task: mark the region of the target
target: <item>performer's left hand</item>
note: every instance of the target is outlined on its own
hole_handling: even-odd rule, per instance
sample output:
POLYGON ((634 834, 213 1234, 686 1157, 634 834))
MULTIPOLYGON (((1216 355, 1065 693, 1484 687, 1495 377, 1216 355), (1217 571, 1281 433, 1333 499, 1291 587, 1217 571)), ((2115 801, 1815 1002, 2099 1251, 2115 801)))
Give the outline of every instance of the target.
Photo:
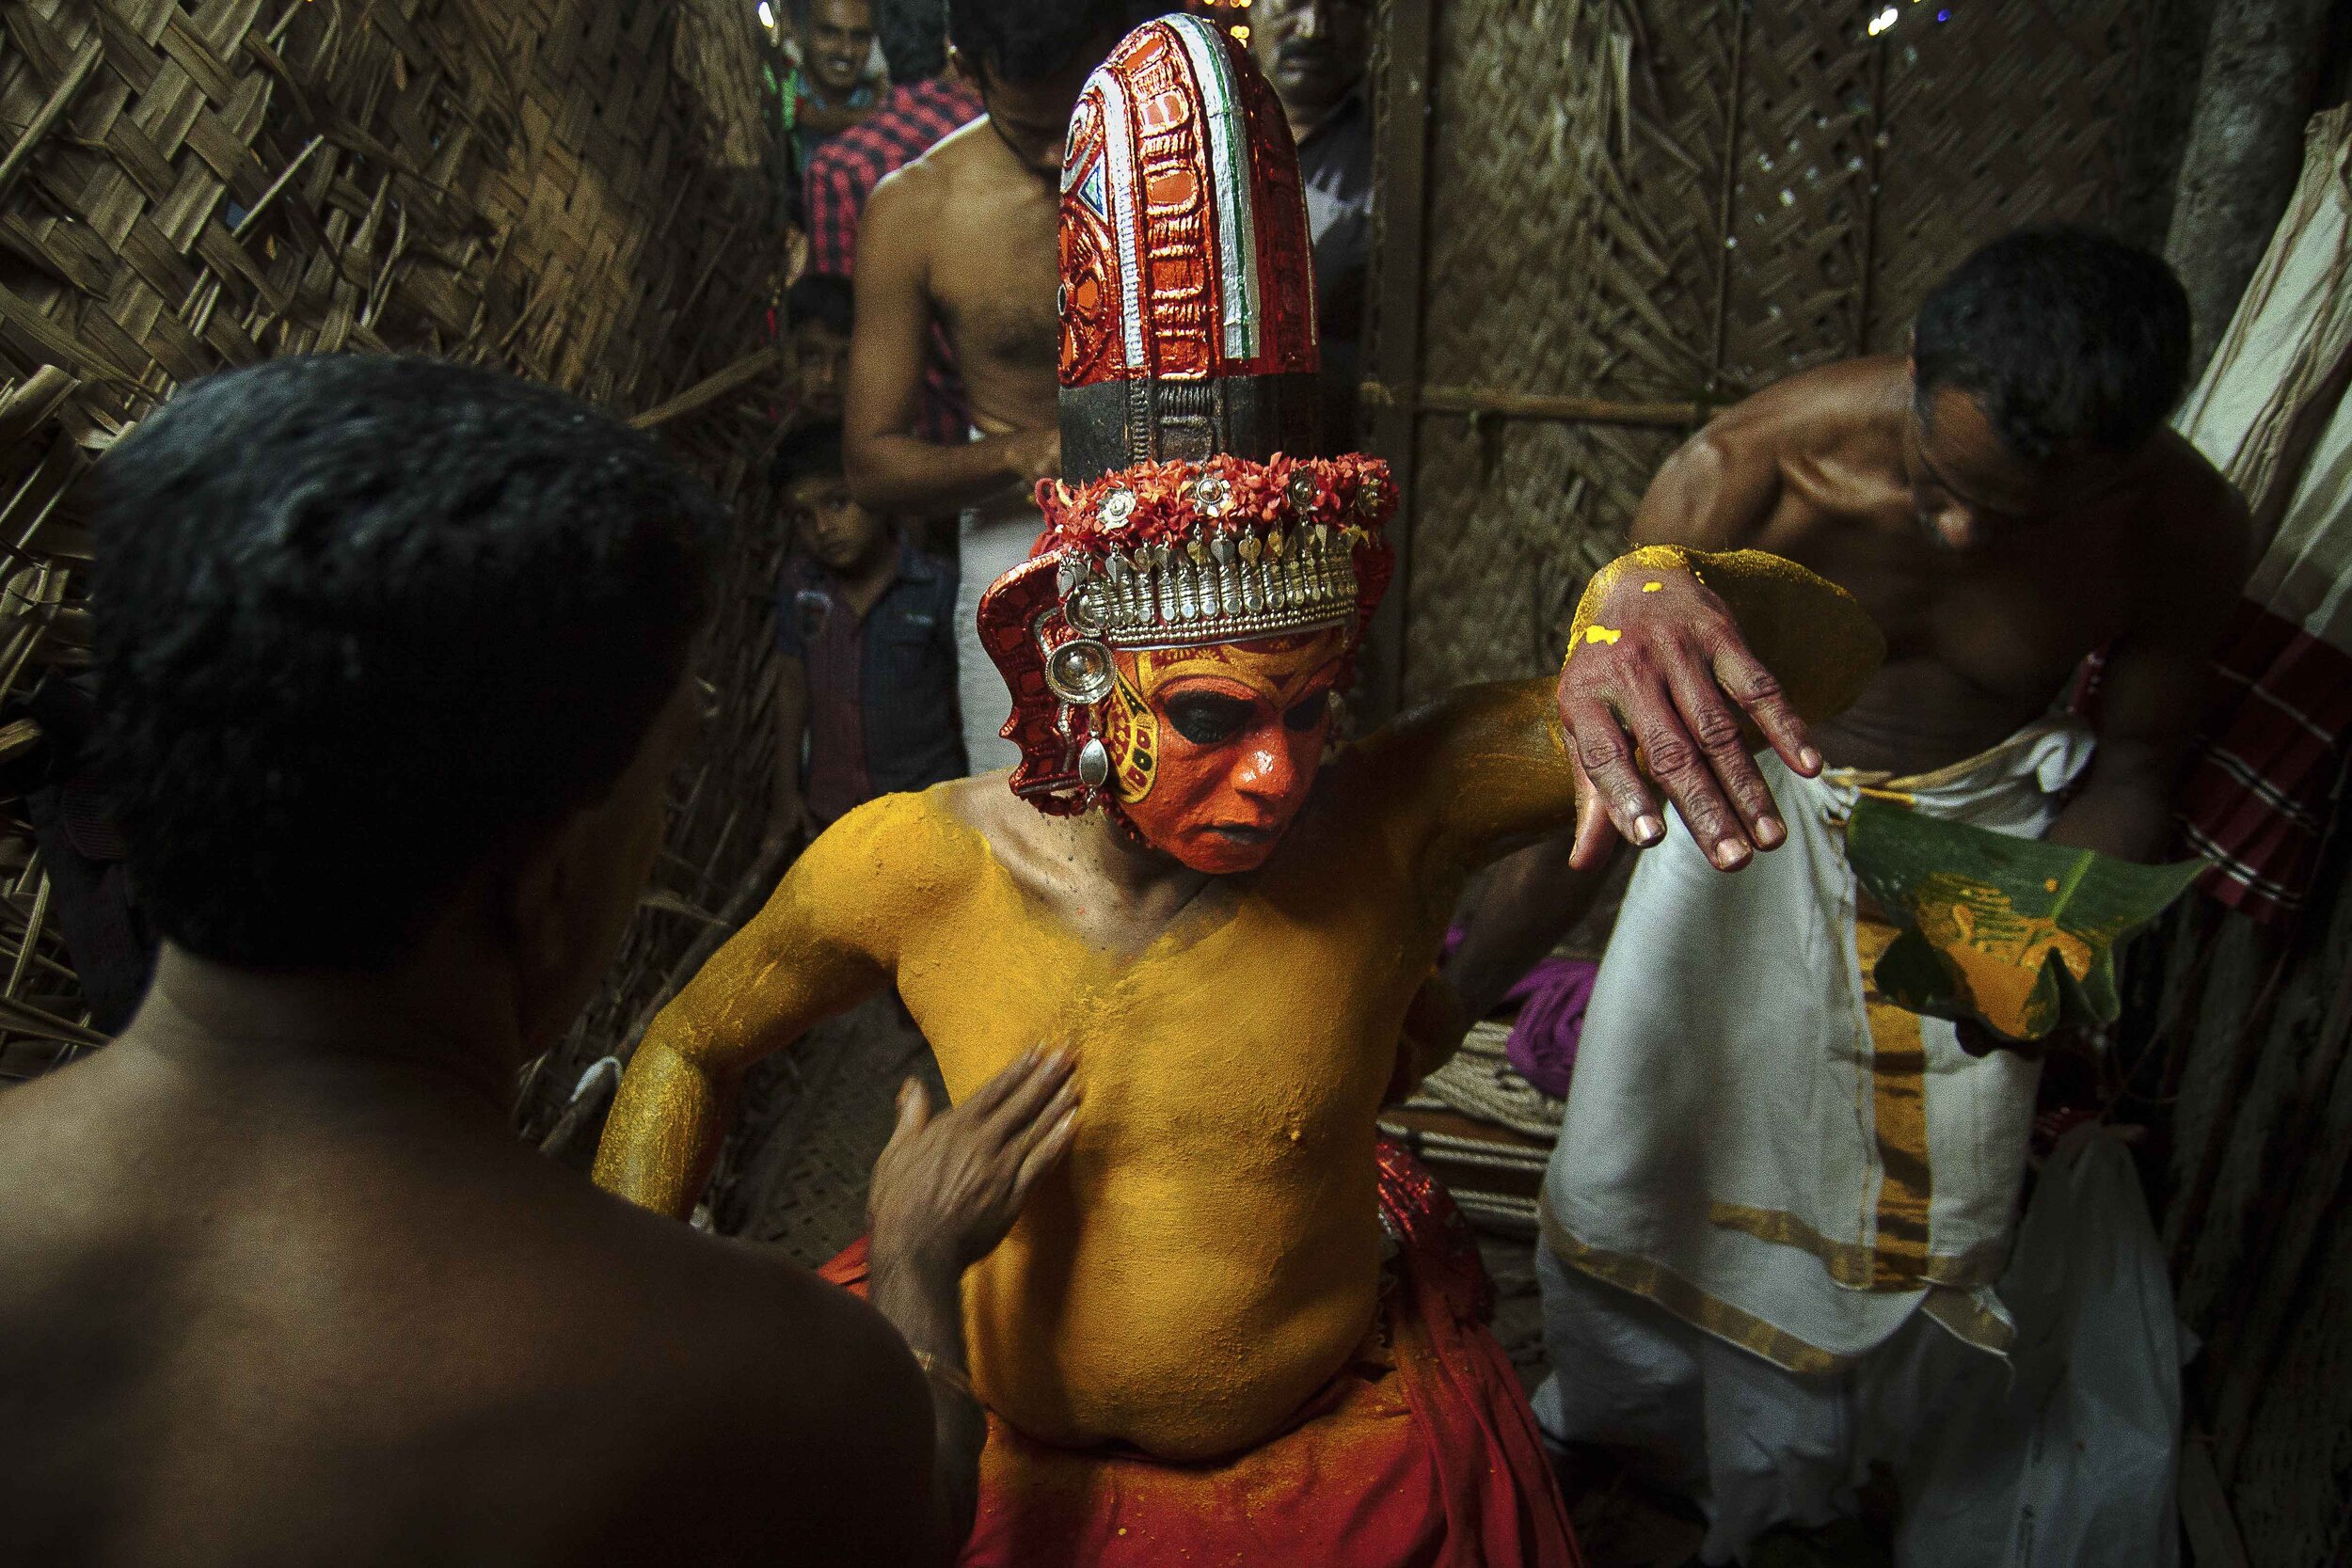
POLYGON ((1729 871, 1786 841, 1786 831, 1743 733, 1742 713, 1793 771, 1808 778, 1820 773, 1822 758, 1773 674, 1751 653, 1728 607, 1688 571, 1625 572, 1601 603, 1593 629, 1611 634, 1572 649, 1558 684, 1557 702, 1581 779, 1573 868, 1593 869, 1608 857, 1611 830, 1642 847, 1661 842, 1665 828, 1648 780, 1661 787, 1717 868, 1729 871))

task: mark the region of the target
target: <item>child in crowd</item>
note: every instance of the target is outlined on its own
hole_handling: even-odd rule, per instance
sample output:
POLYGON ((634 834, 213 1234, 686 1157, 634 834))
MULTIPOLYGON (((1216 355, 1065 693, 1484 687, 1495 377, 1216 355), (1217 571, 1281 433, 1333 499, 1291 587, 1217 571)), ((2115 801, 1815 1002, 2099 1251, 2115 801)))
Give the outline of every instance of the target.
POLYGON ((848 278, 813 275, 802 277, 787 292, 785 303, 791 357, 790 404, 784 418, 787 425, 838 422, 842 415, 842 397, 853 319, 852 290, 848 278))
POLYGON ((921 789, 968 771, 958 712, 953 617, 957 584, 952 567, 925 554, 852 498, 844 473, 838 423, 799 426, 782 438, 773 467, 798 546, 784 573, 779 597, 777 830, 815 833, 861 802, 880 794, 921 789))

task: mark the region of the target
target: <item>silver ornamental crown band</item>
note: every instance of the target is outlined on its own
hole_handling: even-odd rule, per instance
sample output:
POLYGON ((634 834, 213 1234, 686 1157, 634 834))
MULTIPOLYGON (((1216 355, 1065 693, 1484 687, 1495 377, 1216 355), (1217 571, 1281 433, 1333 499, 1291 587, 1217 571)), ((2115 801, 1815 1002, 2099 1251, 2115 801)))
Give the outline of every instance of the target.
POLYGON ((1065 550, 1059 571, 1067 621, 1073 630, 1118 647, 1134 649, 1191 646, 1244 641, 1351 624, 1358 614, 1358 582, 1351 542, 1337 531, 1318 526, 1304 530, 1281 557, 1254 548, 1245 560, 1230 536, 1181 550, 1163 545, 1140 546, 1129 555, 1114 549, 1099 566, 1080 550, 1065 550), (1208 559, 1192 559, 1195 547, 1208 559))

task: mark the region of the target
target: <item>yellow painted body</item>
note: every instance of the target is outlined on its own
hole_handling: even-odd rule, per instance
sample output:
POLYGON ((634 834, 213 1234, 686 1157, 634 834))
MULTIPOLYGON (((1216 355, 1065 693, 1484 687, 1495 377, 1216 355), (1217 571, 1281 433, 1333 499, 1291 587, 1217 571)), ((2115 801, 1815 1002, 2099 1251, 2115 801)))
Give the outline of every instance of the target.
MULTIPOLYGON (((1040 1188, 1003 1246, 966 1275, 965 1318, 975 1384, 991 1407, 1030 1436, 1074 1447, 1123 1441, 1168 1459, 1200 1459, 1248 1449, 1276 1431, 1359 1346, 1374 1320, 1379 1248, 1373 1155, 1376 1109, 1397 1071, 1406 1012, 1432 968, 1463 878, 1502 840, 1573 821, 1572 776, 1547 680, 1462 690, 1351 749, 1325 768, 1295 826, 1260 870, 1215 880, 1168 931, 1136 955, 1092 948, 1025 893, 957 805, 959 786, 880 800, 848 816, 809 848, 761 912, 658 1019, 627 1073, 596 1165, 598 1182, 651 1207, 684 1215, 708 1178, 734 1084, 748 1063, 893 980, 931 1044, 952 1097, 960 1100, 1035 1043, 1070 1043, 1086 1099, 1068 1162, 1040 1188)), ((1790 649, 1755 643, 1792 689, 1855 691, 1876 663, 1877 634, 1851 602, 1814 578, 1804 636, 1790 649), (1843 659, 1835 681, 1810 665, 1843 659)), ((1736 585, 1710 572, 1710 584, 1740 610, 1736 585)))

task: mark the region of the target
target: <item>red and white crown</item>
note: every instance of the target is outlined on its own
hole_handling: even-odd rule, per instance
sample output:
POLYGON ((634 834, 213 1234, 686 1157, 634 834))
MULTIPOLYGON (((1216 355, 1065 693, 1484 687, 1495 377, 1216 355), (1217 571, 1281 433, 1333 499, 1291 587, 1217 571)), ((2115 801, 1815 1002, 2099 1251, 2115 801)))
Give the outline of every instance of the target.
POLYGON ((981 638, 1010 687, 1015 709, 1002 733, 1023 748, 1012 787, 1050 813, 1077 812, 1097 801, 1106 774, 1099 711, 1116 684, 1112 649, 1229 643, 1345 625, 1359 637, 1388 583, 1391 555, 1381 534, 1397 499, 1385 464, 1364 455, 1313 456, 1319 372, 1311 243, 1295 144, 1278 101, 1249 56, 1212 23, 1177 14, 1137 27, 1089 79, 1073 117, 1060 200, 1060 415, 1064 478, 1038 486, 1045 525, 1031 561, 991 585, 980 603, 981 638))

